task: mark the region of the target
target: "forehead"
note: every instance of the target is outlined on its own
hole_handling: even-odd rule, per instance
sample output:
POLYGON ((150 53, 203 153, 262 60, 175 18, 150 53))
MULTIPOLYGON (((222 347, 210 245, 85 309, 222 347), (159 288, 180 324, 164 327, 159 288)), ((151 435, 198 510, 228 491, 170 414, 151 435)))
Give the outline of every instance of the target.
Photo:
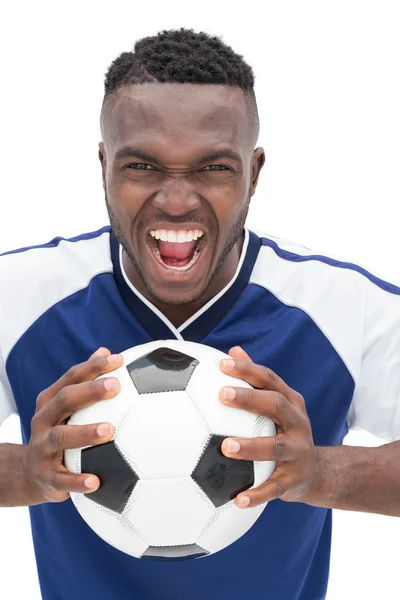
POLYGON ((104 141, 113 153, 126 144, 140 144, 164 146, 169 149, 178 148, 187 150, 219 144, 229 145, 238 150, 246 146, 249 132, 248 110, 243 92, 239 87, 220 85, 186 84, 145 84, 125 86, 117 90, 111 99, 104 120, 104 141))

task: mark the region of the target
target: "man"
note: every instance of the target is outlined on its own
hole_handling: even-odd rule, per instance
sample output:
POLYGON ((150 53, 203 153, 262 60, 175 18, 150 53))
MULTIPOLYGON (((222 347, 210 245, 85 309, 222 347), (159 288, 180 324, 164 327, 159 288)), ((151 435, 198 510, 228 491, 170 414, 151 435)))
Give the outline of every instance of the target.
POLYGON ((218 38, 181 29, 137 41, 134 53, 124 53, 108 68, 101 118, 102 141, 99 146, 106 202, 112 226, 71 239, 56 238, 45 245, 13 251, 0 256, 0 383, 0 419, 16 411, 20 415, 23 445, 0 445, 0 505, 29 507, 41 589, 44 600, 116 599, 177 600, 232 599, 323 600, 327 589, 333 508, 400 516, 400 441, 400 321, 400 289, 375 277, 358 266, 320 256, 303 247, 249 231, 244 222, 265 158, 263 149, 256 146, 259 128, 252 69, 218 38), (249 395, 236 388, 221 389, 221 402, 273 418, 278 429, 276 438, 225 440, 221 450, 232 459, 276 460, 277 468, 266 484, 239 494, 235 501, 244 511, 268 501, 266 509, 249 532, 225 550, 204 559, 170 563, 134 559, 107 544, 89 528, 69 500, 69 492, 90 493, 100 486, 93 473, 71 474, 63 466, 63 450, 112 440, 113 430, 104 423, 80 428, 64 425, 73 411, 118 393, 111 371, 121 364, 120 351, 152 340, 168 338, 196 341, 230 353, 233 364, 221 363, 221 370, 250 382, 255 388, 249 395), (341 446, 350 427, 365 429, 389 442, 375 449, 341 446), (94 378, 110 371, 109 386, 94 378))

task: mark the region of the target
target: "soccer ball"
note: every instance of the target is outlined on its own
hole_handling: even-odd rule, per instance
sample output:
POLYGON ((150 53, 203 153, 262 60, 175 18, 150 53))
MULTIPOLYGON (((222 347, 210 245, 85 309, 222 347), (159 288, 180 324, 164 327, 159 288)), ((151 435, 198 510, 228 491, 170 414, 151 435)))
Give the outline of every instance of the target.
MULTIPOLYGON (((70 472, 96 474, 102 483, 97 491, 89 494, 71 493, 73 503, 87 524, 107 543, 132 556, 145 559, 174 560, 203 557, 221 550, 242 536, 256 521, 267 504, 247 509, 239 509, 233 501, 239 492, 257 486, 270 477, 277 464, 273 461, 257 462, 226 458, 221 451, 221 442, 227 437, 276 436, 275 424, 271 419, 226 406, 218 398, 219 389, 227 385, 251 388, 248 383, 225 374, 220 370, 219 361, 227 355, 210 347, 196 343, 176 340, 165 340, 147 343, 122 352, 124 364, 110 374, 120 380, 121 390, 114 398, 100 401, 73 414, 68 422, 71 426, 110 421, 115 427, 114 439, 104 444, 65 451, 65 465, 70 472)), ((110 377, 109 373, 99 377, 110 377)))

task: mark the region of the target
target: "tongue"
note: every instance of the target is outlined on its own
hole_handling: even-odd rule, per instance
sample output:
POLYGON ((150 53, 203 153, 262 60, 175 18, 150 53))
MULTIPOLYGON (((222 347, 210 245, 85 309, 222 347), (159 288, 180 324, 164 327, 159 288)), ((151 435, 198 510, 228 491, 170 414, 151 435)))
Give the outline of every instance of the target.
POLYGON ((161 257, 169 258, 181 261, 187 259, 192 255, 197 244, 197 239, 196 241, 181 243, 175 243, 163 241, 159 240, 159 249, 161 257))

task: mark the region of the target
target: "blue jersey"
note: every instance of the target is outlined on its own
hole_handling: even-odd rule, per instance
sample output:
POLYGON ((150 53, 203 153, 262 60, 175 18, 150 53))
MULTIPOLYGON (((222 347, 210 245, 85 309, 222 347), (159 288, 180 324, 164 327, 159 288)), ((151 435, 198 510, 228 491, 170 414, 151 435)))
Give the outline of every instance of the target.
MULTIPOLYGON (((349 429, 362 429, 388 441, 400 439, 400 289, 357 266, 321 256, 304 247, 269 236, 259 235, 247 229, 239 265, 230 283, 190 319, 177 328, 131 285, 121 261, 122 249, 108 225, 97 231, 70 239, 56 238, 45 245, 18 250, 0 255, 0 422, 13 412, 19 414, 24 444, 30 440, 30 426, 38 394, 62 376, 72 365, 85 361, 101 345, 116 354, 136 345, 159 339, 180 339, 203 343, 227 353, 232 346, 240 344, 255 362, 269 367, 304 397, 316 446, 340 445, 349 429)), ((235 543, 215 554, 199 560, 168 562, 140 560, 119 551, 94 534, 69 499, 62 503, 46 503, 29 508, 40 584, 44 600, 205 600, 240 600, 251 598, 270 600, 324 600, 326 593, 330 560, 332 509, 271 500, 253 527, 235 543)))

